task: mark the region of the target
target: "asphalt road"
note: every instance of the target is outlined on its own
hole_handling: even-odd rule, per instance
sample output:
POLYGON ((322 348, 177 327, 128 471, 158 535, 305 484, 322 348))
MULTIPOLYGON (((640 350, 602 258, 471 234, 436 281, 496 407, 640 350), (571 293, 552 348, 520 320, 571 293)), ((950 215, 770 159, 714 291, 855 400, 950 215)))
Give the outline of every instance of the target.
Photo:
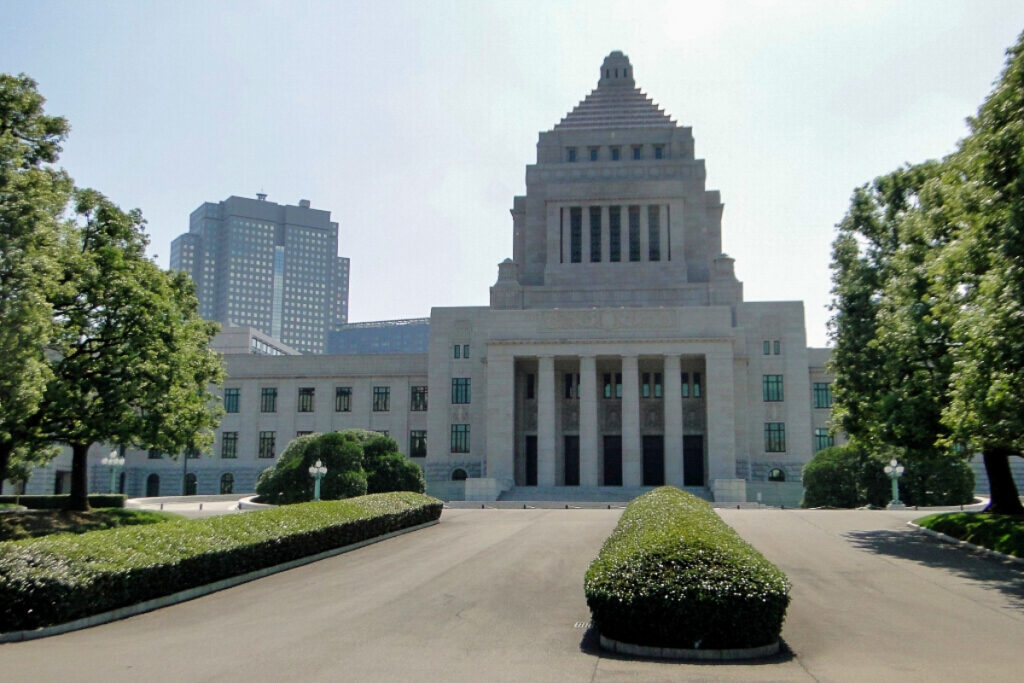
POLYGON ((618 510, 446 510, 439 525, 182 604, 99 627, 36 641, 0 645, 0 678, 6 680, 143 681, 268 680, 399 681, 584 681, 655 680, 914 681, 1020 680, 1024 654, 1024 571, 913 534, 904 522, 921 513, 877 511, 722 510, 723 517, 791 577, 795 589, 782 637, 790 651, 769 661, 741 664, 690 664, 633 660, 601 654, 595 647, 582 590, 583 572, 618 519, 618 510))

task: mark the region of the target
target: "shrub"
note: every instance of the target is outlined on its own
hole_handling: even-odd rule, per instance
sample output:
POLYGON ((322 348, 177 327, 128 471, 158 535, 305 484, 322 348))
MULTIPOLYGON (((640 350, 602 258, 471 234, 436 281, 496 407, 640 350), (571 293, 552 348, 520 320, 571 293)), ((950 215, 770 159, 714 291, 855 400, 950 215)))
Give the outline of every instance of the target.
POLYGON ((55 624, 110 610, 275 565, 440 518, 442 502, 422 495, 403 492, 336 501, 282 507, 263 511, 161 524, 127 527, 75 535, 64 534, 28 540, 0 543, 0 631, 24 630, 55 624))
POLYGON ((659 647, 694 649, 746 648, 770 644, 778 640, 789 599, 790 584, 785 575, 728 527, 705 501, 672 487, 661 487, 632 501, 586 573, 585 592, 595 625, 604 636, 623 642, 659 647))
POLYGON ((425 492, 425 481, 421 468, 399 452, 397 441, 379 434, 375 434, 363 443, 364 459, 364 468, 367 473, 368 493, 380 493, 392 491, 409 491, 420 493, 425 492))
POLYGON ((287 447, 275 466, 266 470, 260 475, 256 487, 256 492, 264 502, 275 504, 288 504, 313 500, 314 482, 308 471, 309 467, 319 460, 326 466, 327 472, 321 483, 321 500, 333 500, 362 495, 367 492, 367 479, 362 467, 363 451, 359 440, 355 435, 345 432, 304 435, 293 440, 287 447))
POLYGON ((852 443, 827 448, 820 451, 803 467, 802 480, 805 491, 802 507, 827 507, 852 508, 868 505, 883 506, 889 502, 891 497, 891 484, 884 472, 884 464, 880 459, 871 457, 852 443))
MULTIPOLYGON (((20 504, 30 509, 51 510, 67 508, 70 498, 69 494, 57 494, 53 495, 6 495, 0 496, 0 503, 20 504)), ((88 497, 89 505, 94 508, 123 507, 126 496, 122 494, 90 494, 88 497)))
POLYGON ((908 505, 920 506, 955 505, 972 502, 974 495, 974 474, 969 464, 960 457, 940 456, 908 460, 905 471, 899 482, 901 500, 908 505))

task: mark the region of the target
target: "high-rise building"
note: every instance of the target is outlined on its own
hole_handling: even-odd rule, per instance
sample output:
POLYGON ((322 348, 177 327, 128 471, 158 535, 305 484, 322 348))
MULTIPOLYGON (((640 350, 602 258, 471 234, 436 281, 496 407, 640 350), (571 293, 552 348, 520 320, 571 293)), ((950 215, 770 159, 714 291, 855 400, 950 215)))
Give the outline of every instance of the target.
POLYGON ((266 200, 266 195, 260 193, 256 199, 233 196, 219 203, 205 202, 191 213, 189 232, 176 237, 171 246, 171 268, 188 272, 196 282, 201 316, 224 324, 253 327, 304 353, 324 353, 329 329, 347 322, 349 259, 338 256, 338 223, 330 221, 330 212, 311 208, 309 200, 301 200, 297 206, 277 204, 266 200))

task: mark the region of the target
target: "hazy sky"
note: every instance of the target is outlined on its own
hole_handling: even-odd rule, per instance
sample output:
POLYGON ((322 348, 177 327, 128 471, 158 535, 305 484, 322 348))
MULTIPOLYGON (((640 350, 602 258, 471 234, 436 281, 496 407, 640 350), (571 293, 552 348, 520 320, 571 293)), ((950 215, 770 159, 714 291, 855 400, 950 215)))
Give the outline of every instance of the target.
POLYGON ((693 127, 697 156, 706 160, 708 188, 723 193, 723 249, 733 257, 748 300, 804 300, 809 344, 824 345, 830 284, 828 266, 831 240, 854 187, 903 164, 948 154, 966 131, 965 118, 975 112, 1003 68, 1004 53, 1024 27, 1024 2, 995 0, 896 2, 596 2, 255 2, 131 2, 0 0, 0 71, 32 75, 48 102, 48 112, 68 117, 72 130, 60 161, 80 186, 96 187, 125 208, 140 207, 149 222, 150 254, 167 267, 170 241, 188 228, 188 214, 201 203, 263 191, 280 204, 307 198, 340 224, 340 253, 351 258, 350 321, 429 316, 431 306, 486 305, 498 262, 511 255, 512 197, 525 192, 525 166, 534 161, 537 133, 549 129, 595 87, 602 58, 615 49, 629 55, 640 88, 682 125, 693 127))

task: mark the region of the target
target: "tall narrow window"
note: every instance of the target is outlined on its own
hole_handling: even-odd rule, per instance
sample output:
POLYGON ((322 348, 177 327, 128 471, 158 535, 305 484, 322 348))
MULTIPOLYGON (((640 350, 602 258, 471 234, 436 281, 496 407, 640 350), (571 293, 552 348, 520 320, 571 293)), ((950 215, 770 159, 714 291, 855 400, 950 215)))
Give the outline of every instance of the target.
POLYGON ((664 158, 664 145, 655 145, 653 149, 654 149, 654 158, 659 160, 664 158))
POLYGON ((526 379, 525 398, 528 400, 533 400, 535 397, 535 375, 531 373, 526 375, 526 379))
POLYGON ((656 205, 648 206, 648 231, 649 253, 649 260, 653 262, 660 261, 660 207, 656 205))
POLYGON ((582 255, 582 207, 570 207, 570 261, 573 263, 580 263, 582 255))
POLYGON ((426 430, 411 430, 410 435, 409 456, 418 458, 422 457, 426 457, 426 442, 427 434, 426 430))
POLYGON ((598 206, 592 206, 589 211, 590 225, 590 262, 599 262, 602 260, 601 247, 601 215, 602 209, 598 206))
POLYGON ((641 145, 636 145, 632 147, 632 158, 635 160, 641 160, 643 157, 643 149, 641 145))
POLYGON ((260 431, 259 434, 258 457, 262 459, 275 458, 275 431, 260 431))
POLYGON ((622 398, 622 373, 615 373, 615 398, 620 399, 622 398))
POLYGON ((461 358, 461 345, 457 344, 453 346, 453 356, 456 360, 461 358))
POLYGON ((611 160, 616 161, 620 160, 620 146, 611 146, 610 149, 611 160))
POLYGON ((276 412, 276 407, 277 389, 272 387, 270 388, 261 388, 261 396, 260 411, 264 413, 272 413, 276 412))
POLYGON ((450 449, 452 453, 470 453, 470 424, 451 424, 451 447, 450 449))
POLYGON ((470 345, 468 344, 464 344, 463 347, 463 359, 469 359, 470 357, 470 345))
POLYGON ((315 388, 311 387, 303 387, 298 390, 297 412, 313 412, 314 410, 315 388))
POLYGON ((786 452, 785 423, 772 422, 770 423, 765 423, 764 436, 766 452, 786 452))
POLYGON ((411 386, 410 409, 411 411, 416 412, 426 411, 428 408, 427 398, 428 398, 428 386, 411 386))
POLYGON ((609 209, 609 262, 621 262, 621 207, 612 205, 609 209))
POLYGON ((471 401, 471 391, 470 378, 452 378, 452 395, 451 400, 452 404, 469 404, 471 401))
POLYGON ((566 399, 579 398, 579 374, 569 373, 565 373, 564 378, 564 398, 566 399))
POLYGON ((814 408, 819 409, 830 408, 832 405, 832 396, 830 383, 824 382, 816 382, 813 386, 814 408))
POLYGON ((771 355, 771 342, 768 340, 763 340, 763 355, 771 355))
POLYGON ((233 459, 237 457, 238 434, 237 430, 232 432, 223 432, 221 438, 221 457, 225 459, 233 459))
POLYGON ((642 373, 641 380, 641 398, 651 398, 651 373, 642 373))
POLYGON ((240 388, 225 388, 223 401, 224 403, 224 408, 226 413, 239 413, 239 408, 240 388))
POLYGON ((335 412, 351 412, 351 399, 352 391, 351 387, 336 387, 335 400, 335 412))
POLYGON ((599 157, 599 147, 590 147, 589 150, 589 157, 590 161, 594 162, 598 161, 599 157))
POLYGON ((610 399, 612 396, 612 377, 611 373, 603 373, 603 397, 606 399, 610 399))
POLYGON ((763 385, 762 387, 763 401, 770 402, 779 402, 784 400, 783 387, 783 375, 775 374, 770 375, 763 375, 763 385))
POLYGON ((654 398, 663 398, 663 386, 662 373, 653 373, 654 383, 654 398))
POLYGON ((568 147, 567 150, 567 162, 573 163, 577 161, 577 149, 574 147, 568 147))
POLYGON ((826 448, 832 447, 834 444, 834 437, 830 434, 828 429, 824 428, 816 428, 814 432, 814 452, 816 453, 826 448))
POLYGON ((781 351, 781 342, 778 340, 773 341, 774 355, 780 355, 781 351))
POLYGON ((693 398, 700 398, 702 394, 701 375, 702 374, 694 372, 693 375, 693 398))
POLYGON ((690 395, 690 380, 688 371, 681 373, 681 398, 688 398, 690 395))
POLYGON ((633 205, 628 207, 629 235, 629 259, 632 263, 640 261, 640 206, 633 205))
POLYGON ((375 386, 373 389, 373 397, 372 410, 375 412, 388 412, 390 409, 390 387, 386 386, 375 386))

